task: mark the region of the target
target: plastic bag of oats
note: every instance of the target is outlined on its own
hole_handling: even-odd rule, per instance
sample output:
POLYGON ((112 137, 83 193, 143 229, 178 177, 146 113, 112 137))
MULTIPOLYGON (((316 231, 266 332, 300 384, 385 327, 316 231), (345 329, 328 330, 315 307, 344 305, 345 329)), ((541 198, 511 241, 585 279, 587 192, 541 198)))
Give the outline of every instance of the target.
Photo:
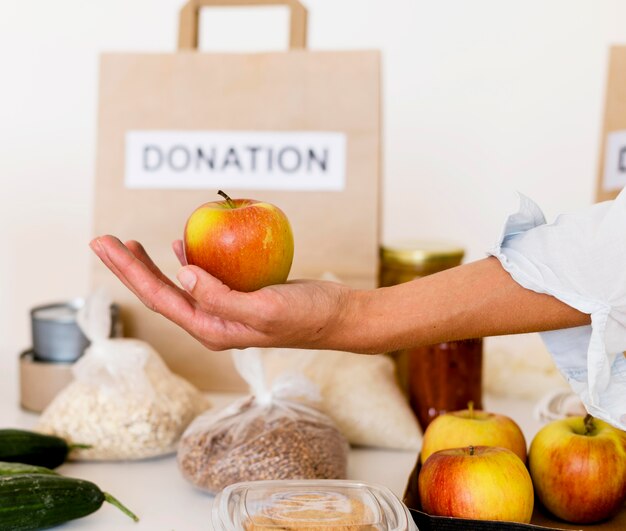
POLYGON ((90 445, 92 448, 75 450, 70 457, 77 460, 119 460, 148 458, 175 452, 180 436, 192 420, 209 406, 208 401, 193 385, 170 371, 156 351, 147 343, 136 339, 108 338, 110 327, 110 300, 105 292, 95 292, 78 315, 79 325, 91 343, 85 353, 72 367, 74 380, 60 392, 42 413, 37 427, 38 431, 53 434, 68 440, 90 445))
POLYGON ((315 385, 300 374, 285 373, 274 379, 270 388, 266 384, 261 350, 250 349, 234 352, 235 367, 251 387, 251 394, 220 410, 206 412, 193 421, 182 436, 177 453, 179 467, 183 476, 196 487, 214 493, 231 484, 243 481, 287 479, 345 479, 349 445, 330 418, 309 404, 320 401, 319 393, 315 385))

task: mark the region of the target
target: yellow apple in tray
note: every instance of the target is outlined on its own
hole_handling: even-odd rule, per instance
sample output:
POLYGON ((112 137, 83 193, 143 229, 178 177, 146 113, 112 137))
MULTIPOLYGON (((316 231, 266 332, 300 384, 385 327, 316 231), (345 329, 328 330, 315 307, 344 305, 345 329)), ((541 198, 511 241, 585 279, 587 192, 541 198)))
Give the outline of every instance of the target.
POLYGON ((451 412, 438 416, 429 424, 424 433, 420 459, 423 464, 433 452, 445 449, 472 446, 491 446, 507 448, 513 452, 524 462, 526 461, 527 450, 525 438, 519 426, 510 418, 504 415, 474 409, 470 402, 468 409, 451 412))
POLYGON ((248 199, 232 199, 223 192, 219 191, 224 200, 208 202, 198 207, 188 218, 184 231, 184 252, 188 264, 199 266, 220 280, 234 290, 250 292, 269 285, 284 283, 287 279, 292 263, 294 251, 294 242, 291 227, 285 214, 277 207, 269 203, 248 199))
POLYGON ((533 484, 525 465, 516 454, 506 448, 482 446, 471 446, 437 451, 429 456, 423 464, 418 477, 418 486, 422 509, 431 515, 483 520, 491 520, 529 523, 532 515, 534 502, 533 484))
POLYGON ((549 511, 563 520, 578 524, 599 522, 615 515, 626 504, 626 433, 588 415, 584 417, 571 417, 550 422, 539 431, 532 441, 529 451, 529 468, 538 498, 549 511))

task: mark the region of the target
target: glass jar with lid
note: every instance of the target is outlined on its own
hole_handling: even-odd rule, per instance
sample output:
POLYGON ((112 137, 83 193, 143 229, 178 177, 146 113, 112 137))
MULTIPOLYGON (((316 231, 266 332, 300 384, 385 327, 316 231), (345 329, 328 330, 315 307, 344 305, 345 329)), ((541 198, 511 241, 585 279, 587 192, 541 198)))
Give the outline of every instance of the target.
MULTIPOLYGON (((469 402, 473 402, 474 407, 478 409, 482 408, 482 337, 459 341, 453 341, 407 349, 392 354, 396 361, 399 381, 408 396, 412 408, 421 426, 424 430, 435 417, 443 413, 467 408, 469 402)), ((380 250, 379 287, 385 287, 407 282, 460 265, 464 256, 464 249, 454 244, 435 241, 415 241, 384 245, 380 250)))

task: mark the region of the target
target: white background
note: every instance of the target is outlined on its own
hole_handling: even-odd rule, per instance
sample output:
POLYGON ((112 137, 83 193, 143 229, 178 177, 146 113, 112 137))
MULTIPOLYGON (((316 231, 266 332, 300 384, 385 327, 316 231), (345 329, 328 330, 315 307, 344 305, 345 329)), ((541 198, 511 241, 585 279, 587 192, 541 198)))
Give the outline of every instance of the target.
MULTIPOLYGON (((465 244, 470 261, 481 257, 497 238, 504 215, 516 206, 517 189, 537 200, 550 220, 560 212, 582 208, 593 202, 609 44, 626 42, 626 2, 619 0, 308 0, 310 49, 380 48, 384 55, 384 158, 383 239, 445 237, 465 244)), ((103 51, 167 52, 175 50, 178 11, 183 0, 0 0, 0 345, 14 351, 30 346, 28 309, 37 304, 84 294, 88 287, 95 146, 98 54, 103 51)), ((282 7, 241 11, 216 10, 202 14, 201 41, 204 50, 279 50, 287 45, 287 13, 282 7)), ((542 350, 536 339, 517 337, 491 343, 493 352, 506 352, 507 370, 531 363, 526 351, 542 350)), ((538 360, 538 371, 550 372, 550 366, 538 360)))

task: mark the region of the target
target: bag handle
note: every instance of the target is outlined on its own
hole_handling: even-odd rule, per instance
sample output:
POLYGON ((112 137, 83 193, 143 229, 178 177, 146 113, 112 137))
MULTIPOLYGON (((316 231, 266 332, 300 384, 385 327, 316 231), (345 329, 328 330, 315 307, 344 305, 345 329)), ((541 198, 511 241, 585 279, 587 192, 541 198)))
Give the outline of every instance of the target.
POLYGON ((279 5, 284 5, 290 8, 290 49, 305 49, 307 42, 307 9, 297 0, 188 0, 180 12, 178 50, 196 50, 198 46, 199 12, 202 7, 260 6, 279 5))

